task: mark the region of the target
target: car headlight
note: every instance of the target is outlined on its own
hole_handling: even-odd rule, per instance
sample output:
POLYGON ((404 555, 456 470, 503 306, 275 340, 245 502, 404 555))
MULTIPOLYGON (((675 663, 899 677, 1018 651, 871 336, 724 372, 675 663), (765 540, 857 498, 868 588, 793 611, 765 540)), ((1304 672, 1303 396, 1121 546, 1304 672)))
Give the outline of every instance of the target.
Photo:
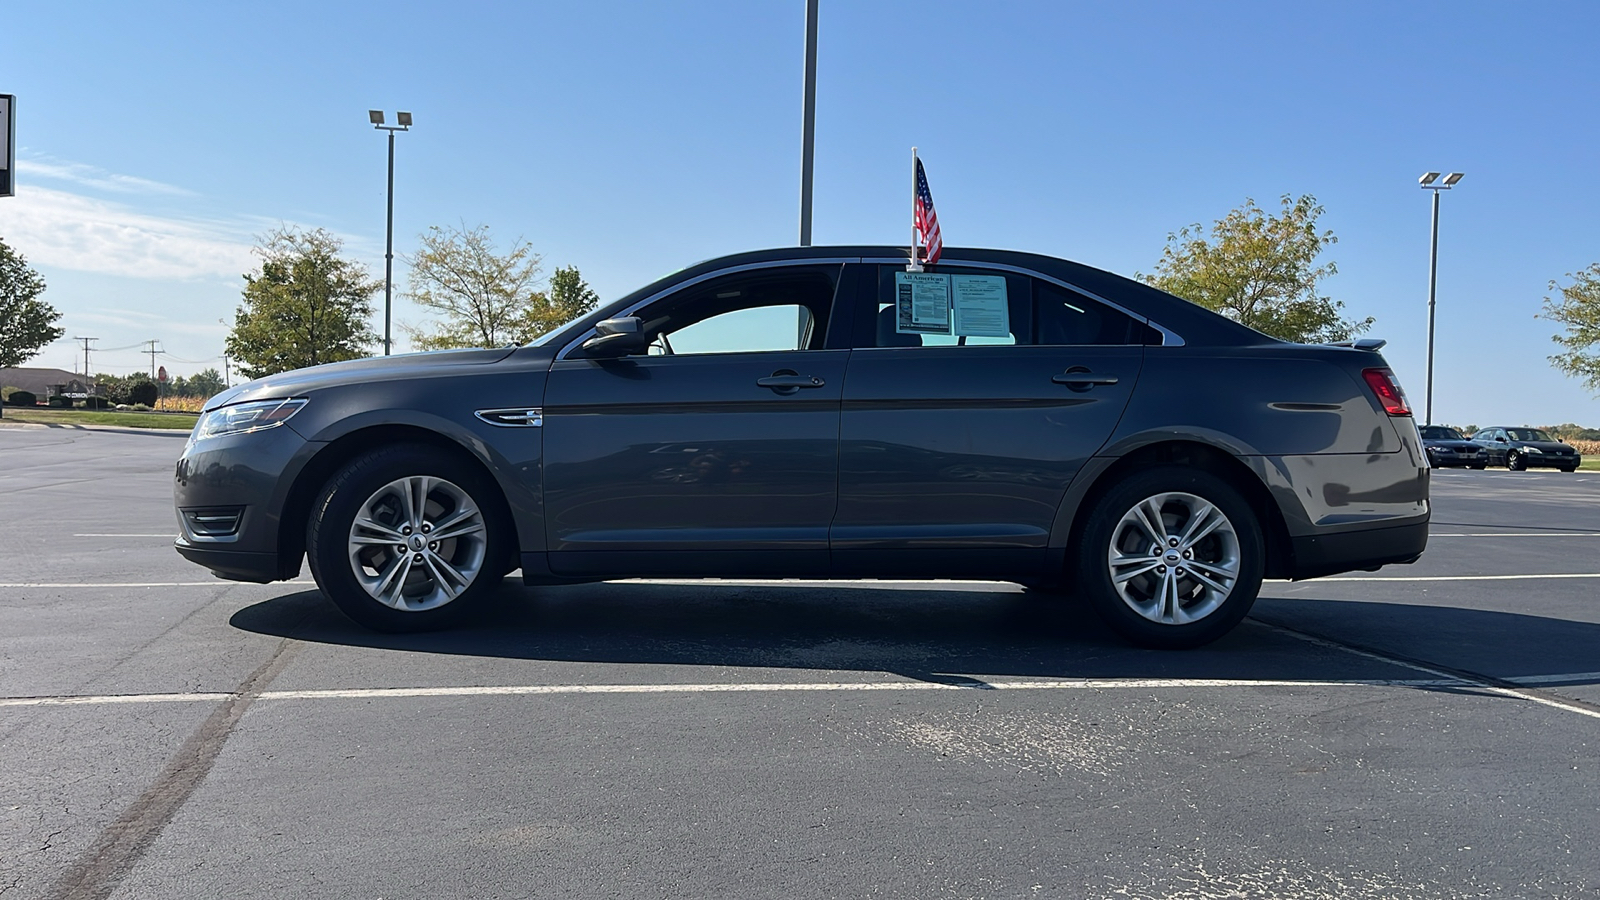
POLYGON ((1543 450, 1537 447, 1529 446, 1524 448, 1523 448, 1526 452, 1536 454, 1542 454, 1543 450))
POLYGON ((242 403, 218 408, 202 415, 191 435, 190 442, 227 435, 260 431, 281 425, 307 404, 307 399, 277 399, 242 403))

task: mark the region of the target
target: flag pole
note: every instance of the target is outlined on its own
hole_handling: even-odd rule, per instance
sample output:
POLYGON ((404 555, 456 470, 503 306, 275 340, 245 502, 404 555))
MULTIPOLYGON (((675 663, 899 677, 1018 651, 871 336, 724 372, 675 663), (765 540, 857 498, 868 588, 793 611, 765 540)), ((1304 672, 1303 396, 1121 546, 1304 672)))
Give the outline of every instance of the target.
POLYGON ((923 271, 918 252, 918 237, 916 213, 917 193, 917 180, 916 176, 917 160, 917 149, 914 145, 912 149, 912 157, 913 163, 911 172, 912 192, 912 223, 910 257, 907 270, 913 272, 919 272, 923 271))

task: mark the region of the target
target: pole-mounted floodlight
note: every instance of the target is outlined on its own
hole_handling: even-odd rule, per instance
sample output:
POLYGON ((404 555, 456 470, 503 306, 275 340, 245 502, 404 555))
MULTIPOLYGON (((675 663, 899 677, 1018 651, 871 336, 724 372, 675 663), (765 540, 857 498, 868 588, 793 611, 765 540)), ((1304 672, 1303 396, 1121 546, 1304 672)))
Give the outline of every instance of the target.
POLYGON ((394 135, 396 131, 408 131, 413 123, 412 113, 403 111, 397 113, 397 126, 384 125, 385 116, 382 110, 369 110, 369 120, 375 129, 388 131, 388 184, 385 283, 384 355, 390 355, 392 351, 391 329, 392 313, 392 262, 394 160, 394 135))
POLYGON ((1432 235, 1431 239, 1428 308, 1427 365, 1425 397, 1425 424, 1432 424, 1432 399, 1433 377, 1437 259, 1439 208, 1439 196, 1442 191, 1451 190, 1463 177, 1463 173, 1453 172, 1446 175, 1441 183, 1437 183, 1440 172, 1426 172, 1418 181, 1422 188, 1433 192, 1432 211, 1432 235))

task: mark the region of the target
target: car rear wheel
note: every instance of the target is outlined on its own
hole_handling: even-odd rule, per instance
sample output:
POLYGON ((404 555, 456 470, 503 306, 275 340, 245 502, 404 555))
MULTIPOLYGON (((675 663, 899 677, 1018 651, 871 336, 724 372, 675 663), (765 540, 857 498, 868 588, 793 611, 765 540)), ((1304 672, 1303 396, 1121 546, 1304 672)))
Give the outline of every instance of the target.
POLYGON ((380 449, 354 459, 331 478, 314 505, 307 535, 308 558, 316 583, 343 613, 359 624, 380 631, 422 631, 446 627, 477 606, 500 581, 510 533, 494 513, 493 483, 452 456, 430 447, 413 445, 380 449))
POLYGON ((1470 464, 1470 468, 1476 470, 1484 470, 1486 467, 1486 463, 1473 463, 1475 464, 1470 464))
POLYGON ((1522 471, 1526 469, 1526 462, 1520 453, 1514 450, 1507 453, 1507 466, 1508 470, 1517 471, 1522 471))
POLYGON ((1265 544, 1257 516, 1243 496, 1223 479, 1204 471, 1179 467, 1165 467, 1140 471, 1115 486, 1097 503, 1084 528, 1076 554, 1077 580, 1084 595, 1107 624, 1136 645, 1165 649, 1192 648, 1215 640, 1234 628, 1248 612, 1259 592, 1265 561, 1265 544))

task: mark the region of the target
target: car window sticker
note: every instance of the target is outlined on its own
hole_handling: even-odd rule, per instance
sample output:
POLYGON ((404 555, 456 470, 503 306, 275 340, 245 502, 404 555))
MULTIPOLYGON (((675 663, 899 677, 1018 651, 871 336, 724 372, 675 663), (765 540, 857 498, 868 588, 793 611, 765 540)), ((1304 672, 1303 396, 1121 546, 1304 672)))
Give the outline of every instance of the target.
POLYGON ((955 334, 959 336, 994 337, 1005 338, 1011 336, 1006 279, 1002 276, 974 275, 951 275, 951 290, 955 334))
POLYGON ((896 332, 902 333, 951 335, 950 276, 928 273, 896 272, 896 332))

